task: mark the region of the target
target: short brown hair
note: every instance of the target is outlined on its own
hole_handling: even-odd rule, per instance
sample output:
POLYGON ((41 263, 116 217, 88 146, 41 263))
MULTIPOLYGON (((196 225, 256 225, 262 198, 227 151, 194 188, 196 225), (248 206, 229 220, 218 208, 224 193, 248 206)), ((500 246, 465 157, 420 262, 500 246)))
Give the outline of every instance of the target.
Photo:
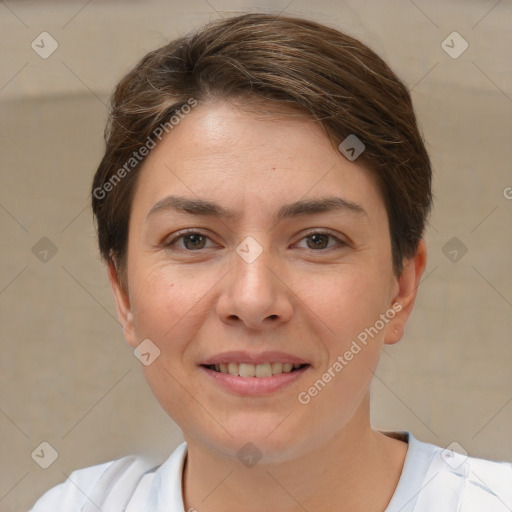
POLYGON ((320 123, 336 148, 348 135, 355 135, 366 147, 356 162, 365 167, 377 184, 388 213, 394 273, 399 276, 403 269, 403 259, 412 257, 423 234, 432 201, 430 160, 418 129, 408 89, 379 56, 361 42, 334 29, 309 20, 269 14, 251 13, 209 23, 198 31, 177 39, 145 56, 117 85, 111 99, 111 109, 105 133, 106 149, 92 184, 92 205, 97 224, 100 252, 107 262, 114 258, 121 273, 125 267, 130 211, 138 172, 144 160, 138 152, 143 145, 148 143, 159 126, 170 126, 168 119, 194 101, 200 104, 215 99, 262 99, 269 112, 279 112, 279 106, 286 106, 320 123))

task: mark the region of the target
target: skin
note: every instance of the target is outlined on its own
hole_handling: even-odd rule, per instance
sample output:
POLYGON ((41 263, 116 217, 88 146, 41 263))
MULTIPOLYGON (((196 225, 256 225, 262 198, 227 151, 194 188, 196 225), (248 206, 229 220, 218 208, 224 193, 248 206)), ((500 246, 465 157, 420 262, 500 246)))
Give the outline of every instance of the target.
POLYGON ((369 388, 383 345, 399 342, 414 304, 418 285, 426 264, 426 251, 423 239, 399 278, 393 274, 388 220, 382 197, 367 171, 335 149, 320 126, 309 120, 288 117, 268 118, 244 111, 222 101, 196 106, 148 156, 139 177, 131 211, 126 271, 127 287, 120 286, 113 264, 108 271, 126 341, 134 348, 147 337, 160 349, 160 357, 142 370, 157 400, 183 431, 188 448, 183 485, 185 508, 193 507, 202 512, 219 511, 383 511, 394 493, 402 468, 408 445, 370 428, 369 388), (217 386, 197 366, 211 356, 229 350, 279 350, 301 357, 312 365, 293 385, 266 396, 240 397, 217 386), (371 326, 397 301, 403 308, 306 406, 298 402, 297 394, 308 389, 349 347, 360 332, 371 326), (154 205, 170 194, 211 200, 240 213, 239 218, 223 219, 194 215, 167 209, 146 217, 154 205), (286 203, 335 195, 360 205, 367 212, 333 211, 276 221, 275 214, 286 203), (235 250, 250 235, 263 248, 260 256, 249 265, 235 250), (249 441, 263 454, 257 465, 249 468, 242 464, 236 453, 249 441), (197 250, 190 239, 180 239, 173 248, 164 244, 189 227, 204 235, 197 250), (311 240, 306 231, 312 229, 338 237, 311 240))

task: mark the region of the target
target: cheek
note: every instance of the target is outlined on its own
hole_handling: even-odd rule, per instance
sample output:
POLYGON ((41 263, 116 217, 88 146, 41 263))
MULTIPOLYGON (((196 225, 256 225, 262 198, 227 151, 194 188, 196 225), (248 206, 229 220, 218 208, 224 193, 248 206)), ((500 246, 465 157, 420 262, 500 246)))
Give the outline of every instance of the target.
POLYGON ((346 344, 357 337, 366 328, 372 326, 388 306, 386 301, 389 291, 384 282, 384 273, 366 266, 336 269, 333 273, 322 276, 311 276, 309 280, 310 285, 303 288, 301 297, 310 310, 317 315, 318 319, 324 323, 330 338, 329 345, 334 349, 343 350, 346 344))
POLYGON ((334 403, 346 405, 338 412, 345 414, 350 410, 350 404, 355 405, 366 392, 378 362, 387 323, 381 320, 381 315, 386 312, 389 306, 387 302, 388 291, 384 282, 384 273, 367 267, 359 269, 353 268, 344 272, 339 272, 328 279, 317 280, 314 286, 307 291, 309 305, 318 318, 318 325, 322 325, 326 336, 323 340, 329 360, 323 360, 318 372, 320 378, 326 385, 320 384, 316 387, 323 390, 320 401, 327 405, 334 403))
POLYGON ((163 354, 170 352, 174 354, 184 349, 185 341, 191 338, 204 320, 204 315, 208 314, 209 308, 205 306, 209 294, 216 281, 215 277, 209 273, 192 272, 192 267, 188 268, 179 267, 160 264, 146 267, 139 265, 137 270, 130 278, 134 285, 130 291, 130 295, 135 331, 139 339, 149 338, 159 347, 163 354))
POLYGON ((161 264, 140 264, 132 277, 135 287, 131 291, 132 309, 139 322, 144 323, 147 317, 159 320, 158 324, 163 327, 165 323, 168 329, 177 318, 182 318, 197 298, 198 293, 200 293, 201 281, 192 277, 185 277, 185 272, 178 272, 169 265, 161 264))
POLYGON ((214 283, 210 283, 208 277, 203 274, 201 276, 181 267, 177 273, 177 266, 156 265, 145 267, 139 264, 138 271, 129 276, 134 284, 130 294, 136 334, 140 340, 148 338, 159 348, 160 354, 149 366, 141 366, 147 382, 156 398, 163 408, 182 428, 189 430, 193 428, 197 405, 193 397, 197 394, 190 379, 190 360, 194 358, 190 351, 190 340, 194 339, 210 309, 206 305, 207 295, 214 283))

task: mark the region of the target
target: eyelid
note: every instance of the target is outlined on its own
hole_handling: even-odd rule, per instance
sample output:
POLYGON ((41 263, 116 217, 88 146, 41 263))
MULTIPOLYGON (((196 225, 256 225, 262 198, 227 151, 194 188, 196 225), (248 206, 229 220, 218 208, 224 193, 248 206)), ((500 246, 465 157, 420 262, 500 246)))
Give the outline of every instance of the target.
MULTIPOLYGON (((177 243, 181 239, 191 234, 197 234, 202 236, 212 241, 212 237, 207 234, 200 229, 189 228, 184 230, 183 230, 166 237, 164 239, 161 245, 164 247, 168 247, 177 243)), ((192 252, 191 250, 187 252, 192 252)))
MULTIPOLYGON (((308 237, 316 234, 321 235, 326 235, 334 239, 338 242, 340 246, 346 246, 351 245, 349 241, 345 239, 325 228, 311 228, 311 229, 301 234, 301 239, 300 237, 299 242, 308 237)), ((316 251, 314 252, 320 252, 328 250, 324 249, 316 251)), ((334 247, 330 247, 331 250, 334 247)))
MULTIPOLYGON (((163 247, 175 246, 179 241, 188 235, 193 234, 201 235, 211 241, 213 241, 211 237, 200 229, 188 228, 171 235, 171 237, 166 237, 162 243, 163 247)), ((323 228, 312 228, 307 231, 302 233, 300 238, 297 243, 310 236, 318 234, 319 235, 326 235, 336 241, 338 246, 347 246, 351 243, 339 236, 334 234, 330 230, 323 228)), ((324 252, 337 246, 333 246, 320 250, 308 249, 314 252, 324 252)), ((199 252, 202 250, 193 251, 179 248, 185 252, 199 252)))

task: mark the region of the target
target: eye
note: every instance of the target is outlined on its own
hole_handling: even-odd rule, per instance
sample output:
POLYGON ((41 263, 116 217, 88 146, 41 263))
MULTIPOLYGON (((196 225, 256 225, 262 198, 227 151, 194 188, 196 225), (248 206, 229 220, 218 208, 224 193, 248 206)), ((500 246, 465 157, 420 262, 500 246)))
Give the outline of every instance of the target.
POLYGON ((322 232, 318 231, 309 233, 301 240, 307 240, 307 249, 318 250, 327 249, 332 247, 337 244, 330 245, 326 245, 328 239, 335 240, 339 246, 345 246, 348 244, 337 237, 327 232, 322 232))
MULTIPOLYGON (((206 241, 211 239, 206 235, 197 231, 190 230, 190 231, 180 233, 169 241, 164 242, 165 248, 173 250, 183 250, 188 252, 192 252, 207 248, 205 247, 206 241)), ((331 248, 336 245, 341 246, 349 245, 337 237, 327 232, 318 231, 316 232, 310 232, 300 240, 306 240, 307 245, 306 249, 316 250, 322 250, 331 248), (336 242, 333 244, 329 245, 328 240, 330 239, 336 242)))
POLYGON ((183 245, 176 248, 179 249, 189 251, 193 251, 205 248, 205 241, 210 239, 205 235, 196 231, 186 231, 188 232, 183 232, 168 242, 164 242, 164 247, 172 249, 176 247, 181 240, 183 240, 183 245))

